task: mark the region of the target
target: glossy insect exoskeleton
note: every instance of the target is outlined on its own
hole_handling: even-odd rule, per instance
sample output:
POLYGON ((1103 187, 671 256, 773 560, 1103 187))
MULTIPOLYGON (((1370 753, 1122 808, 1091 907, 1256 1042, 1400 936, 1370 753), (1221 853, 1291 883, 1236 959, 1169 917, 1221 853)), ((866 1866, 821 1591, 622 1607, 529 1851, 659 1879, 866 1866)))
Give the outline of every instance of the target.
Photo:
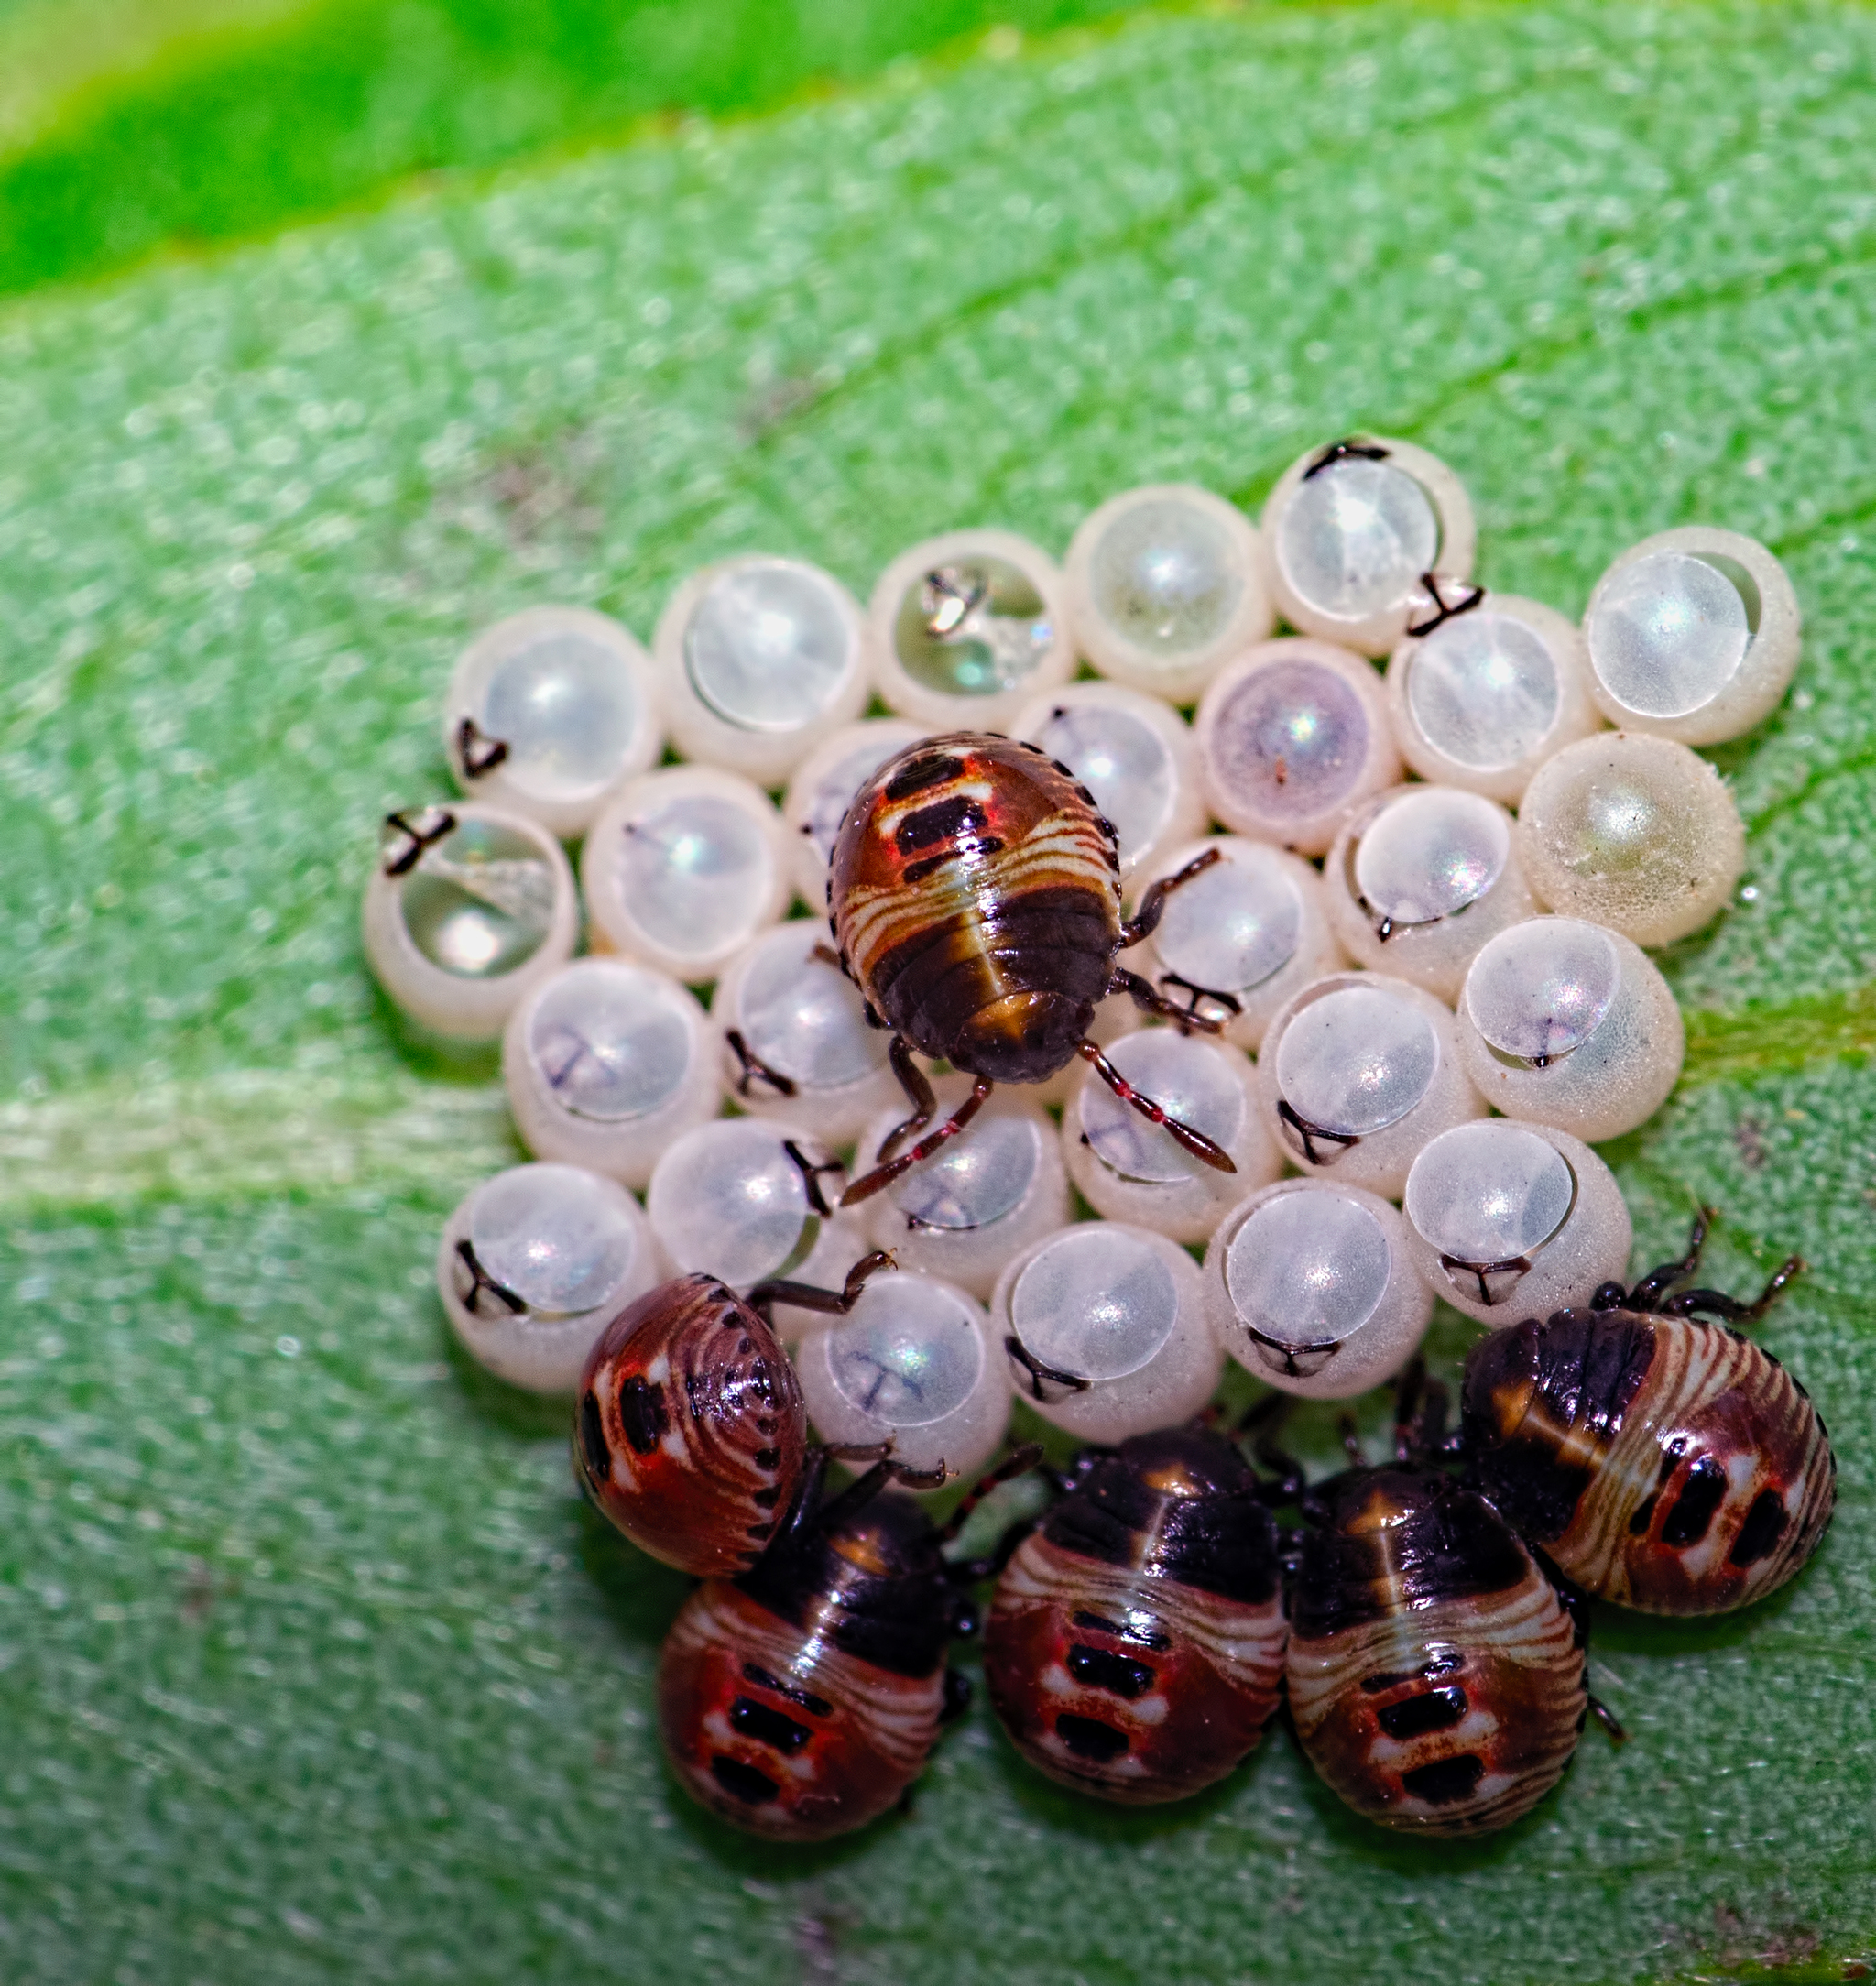
POLYGON ((891 1258, 876 1252, 856 1265, 839 1293, 779 1281, 757 1284, 744 1300, 715 1277, 698 1273, 665 1282, 619 1313, 592 1346, 576 1396, 573 1446, 576 1474, 597 1508, 635 1544, 660 1561, 698 1577, 732 1577, 754 1566, 795 1501, 808 1454, 806 1411, 793 1369, 767 1317, 774 1303, 843 1315, 852 1307, 867 1276, 891 1258))
POLYGON ((975 1631, 975 1612, 963 1589, 984 1567, 947 1563, 942 1550, 984 1490, 1037 1460, 1036 1449, 1020 1450, 970 1494, 941 1532, 909 1498, 879 1494, 891 1466, 883 1462, 817 1511, 819 1467, 811 1466, 784 1531, 753 1569, 735 1580, 709 1579, 685 1602, 664 1643, 660 1670, 660 1719, 666 1753, 680 1782, 699 1803, 744 1830, 791 1842, 826 1839, 861 1827, 900 1801, 925 1762, 943 1721, 969 1702, 968 1680, 945 1667, 950 1636, 975 1631))
POLYGON ((1190 1428, 1140 1435, 1083 1458, 1080 1479, 1017 1549, 998 1580, 985 1637, 985 1679, 998 1715, 1024 1757, 1053 1779, 1116 1802, 1151 1805, 1184 1797, 1225 1776, 1254 1749, 1279 1700, 1286 1637, 1277 1527, 1249 1464, 1219 1436, 1190 1428))
POLYGON ((1306 1522, 1292 1582, 1285 1681, 1301 1746, 1324 1780, 1358 1814, 1389 1827, 1428 1835, 1481 1834, 1503 1827, 1532 1806, 1563 1775, 1588 1709, 1583 1632, 1570 1605, 1507 1522, 1483 1496, 1424 1464, 1445 1408, 1437 1389, 1429 1387, 1429 1412, 1417 1436, 1402 1436, 1396 1466, 1357 1466, 1298 1497, 1306 1522))
POLYGON ((893 1031, 892 1063, 915 1108, 880 1154, 929 1124, 936 1101, 908 1050, 947 1061, 976 1078, 972 1090, 947 1122, 846 1189, 844 1205, 865 1199, 934 1151, 975 1115, 997 1082, 1041 1083, 1081 1053, 1119 1096, 1219 1171, 1236 1170, 1222 1149, 1133 1090, 1087 1035, 1097 1003, 1111 992, 1126 992, 1146 1008, 1217 1031, 1162 998, 1143 977, 1115 966, 1116 954, 1151 933, 1167 894, 1216 860, 1209 851, 1149 890, 1131 922, 1121 921, 1118 839, 1085 787, 1038 747, 991 734, 955 733, 920 741, 889 758, 860 789, 837 835, 827 892, 831 924, 844 966, 867 994, 869 1018, 893 1031))
POLYGON ((1667 1293, 1696 1269, 1707 1222, 1702 1217, 1686 1258, 1659 1268, 1629 1291, 1606 1283, 1589 1304, 1489 1335, 1467 1359, 1462 1399, 1465 1442, 1482 1487, 1524 1535, 1587 1592, 1649 1612, 1687 1615, 1724 1611, 1759 1599, 1794 1575, 1816 1549, 1835 1507, 1835 1463, 1824 1424, 1802 1386, 1770 1355, 1729 1326, 1761 1315, 1802 1264, 1794 1257, 1750 1306, 1707 1289, 1667 1293))

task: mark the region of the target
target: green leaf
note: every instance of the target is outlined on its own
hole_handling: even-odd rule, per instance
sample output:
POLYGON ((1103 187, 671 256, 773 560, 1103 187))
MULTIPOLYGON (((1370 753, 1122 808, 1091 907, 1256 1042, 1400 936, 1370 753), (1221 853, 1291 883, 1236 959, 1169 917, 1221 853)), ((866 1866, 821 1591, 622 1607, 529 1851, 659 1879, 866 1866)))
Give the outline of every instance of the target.
POLYGON ((699 112, 719 116, 772 105, 813 84, 846 83, 987 27, 996 45, 1120 10, 1128 0, 924 0, 884 7, 857 0, 0 0, 0 293, 121 267, 156 250, 256 235, 293 218, 376 198, 410 174, 491 164, 616 133, 628 120, 699 112), (9 34, 6 6, 26 7, 9 34))
POLYGON ((297 234, 229 259, 0 311, 0 889, 13 951, 0 987, 0 1257, 13 1298, 0 1325, 0 1678, 9 1796, 0 1808, 0 1918, 8 1975, 37 1980, 696 1978, 738 1981, 1587 1981, 1754 1975, 1833 1980, 1875 1955, 1876 1650, 1871 1642, 1876 928, 1872 335, 1876 335, 1876 17, 1859 5, 1605 7, 1579 5, 1175 16, 877 86, 722 134, 700 127, 297 234), (1614 1150, 1647 1255, 1675 1244, 1696 1198, 1720 1206, 1717 1275, 1745 1284, 1795 1245, 1813 1269, 1767 1329, 1837 1431, 1844 1501, 1821 1557, 1792 1588, 1741 1617, 1686 1627, 1601 1611, 1592 1675, 1633 1734, 1619 1754, 1591 1733, 1560 1793, 1494 1841, 1434 1849, 1378 1835, 1338 1808, 1281 1733, 1215 1795, 1151 1815, 1104 1811, 1044 1784, 1015 1760, 981 1708, 947 1739, 910 1813, 834 1849, 785 1855, 733 1839, 682 1804, 658 1764, 649 1679, 681 1586, 586 1518, 570 1486, 559 1413, 501 1391, 451 1353, 429 1278, 440 1215, 511 1148, 485 1069, 446 1070, 404 1048, 360 967, 354 911, 379 812, 443 789, 434 702, 453 651, 478 623, 537 598, 597 602, 645 632, 674 580, 705 557, 758 544, 820 558, 859 587, 913 536, 978 518, 1060 544, 1089 505, 1126 483, 1189 475, 1253 502, 1301 446, 1358 424, 1423 440, 1460 468, 1479 501, 1486 577, 1576 611, 1606 560, 1642 533, 1699 517, 1760 534, 1789 562, 1810 630, 1795 696, 1761 735, 1721 754, 1751 827, 1751 896, 1671 962, 1693 1023, 1688 1080, 1659 1121, 1614 1150))

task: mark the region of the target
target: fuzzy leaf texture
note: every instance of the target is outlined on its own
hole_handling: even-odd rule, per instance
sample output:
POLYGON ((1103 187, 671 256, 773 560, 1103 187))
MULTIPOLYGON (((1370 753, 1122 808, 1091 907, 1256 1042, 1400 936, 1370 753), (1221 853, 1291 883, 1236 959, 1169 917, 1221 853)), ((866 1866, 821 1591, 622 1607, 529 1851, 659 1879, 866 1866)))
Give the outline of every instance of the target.
POLYGON ((1562 5, 1146 15, 1104 33, 916 70, 733 128, 693 127, 401 200, 195 266, 176 264, 0 309, 0 1970, 34 1981, 691 1980, 857 1986, 1387 1981, 1391 1986, 1848 1975, 1876 1960, 1874 1427, 1876 804, 1876 17, 1861 5, 1562 5), (1814 1391, 1838 1443, 1843 1502, 1822 1555, 1792 1588, 1741 1616, 1688 1627, 1598 1610, 1591 1679, 1632 1733, 1620 1753, 1590 1731, 1561 1791, 1504 1836, 1466 1847, 1396 1841, 1347 1816, 1280 1733, 1215 1794, 1146 1815, 1084 1804, 1023 1768, 981 1705, 947 1737, 911 1812, 837 1847, 787 1854, 738 1840, 684 1806, 658 1762, 649 1677, 682 1587, 589 1518, 571 1488, 561 1415, 487 1383, 451 1351, 430 1278, 439 1218, 475 1178, 517 1156, 496 1086, 406 1049, 362 969, 354 922, 380 813, 446 790, 433 712, 453 653, 474 628, 531 600, 594 603, 643 633, 688 568, 754 546, 819 559, 861 591, 901 545, 953 523, 998 522, 1060 549, 1087 507, 1129 483, 1191 477, 1253 505, 1297 450, 1358 425, 1419 439, 1458 467, 1479 504, 1484 578, 1576 613, 1607 560, 1642 534, 1698 518, 1757 533, 1789 563, 1807 616, 1806 656, 1790 704, 1753 738, 1718 753, 1751 828, 1749 889, 1668 963, 1691 1023, 1686 1081, 1657 1122, 1611 1149, 1648 1257, 1676 1244, 1696 1199, 1720 1208, 1714 1279, 1746 1285, 1794 1247, 1814 1270, 1764 1329, 1814 1391))

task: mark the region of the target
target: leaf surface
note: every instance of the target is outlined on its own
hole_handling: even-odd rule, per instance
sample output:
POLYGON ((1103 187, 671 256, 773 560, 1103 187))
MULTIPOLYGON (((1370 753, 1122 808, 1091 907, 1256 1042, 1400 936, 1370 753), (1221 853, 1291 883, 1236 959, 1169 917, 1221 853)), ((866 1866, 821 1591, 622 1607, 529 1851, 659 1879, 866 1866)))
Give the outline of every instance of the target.
POLYGON ((311 229, 232 258, 0 311, 0 887, 13 953, 0 984, 0 1263, 14 1298, 0 1320, 0 1696, 8 1733, 0 1877, 7 1972, 32 1980, 701 1978, 731 1981, 1607 1981, 1750 1973, 1837 1980, 1876 1939, 1871 1531, 1876 719, 1871 695, 1876 16, 1854 5, 1606 7, 1580 5, 1147 16, 1110 35, 881 84, 725 134, 701 128, 311 229), (1693 1032, 1688 1080, 1658 1122, 1613 1149, 1648 1256, 1674 1245, 1696 1197, 1720 1206, 1715 1280, 1746 1284, 1795 1246, 1814 1267, 1769 1328, 1837 1433, 1844 1500, 1823 1555, 1794 1588, 1740 1618, 1681 1628, 1602 1611, 1592 1676, 1633 1734, 1619 1754, 1591 1735, 1559 1795, 1490 1843, 1429 1848, 1374 1834, 1335 1806, 1280 1733, 1217 1793, 1156 1815, 1096 1809, 1028 1773, 979 1708, 947 1740, 911 1812, 842 1847, 788 1856, 736 1840, 682 1805, 658 1764, 649 1678, 682 1586, 587 1519, 570 1485, 560 1415, 486 1383, 451 1352, 430 1279, 440 1216, 513 1148, 485 1067, 447 1068, 404 1044, 361 969, 354 916, 379 813, 444 789, 434 704, 453 650, 478 624, 540 597, 600 604, 645 634, 675 580, 706 557, 758 545, 821 559, 858 588, 914 536, 980 518, 1061 545, 1088 507, 1125 484, 1189 476, 1253 503, 1298 449, 1358 424, 1425 442, 1461 470, 1479 504, 1485 578, 1576 612, 1605 562, 1641 534, 1701 518, 1760 534, 1788 562, 1807 615, 1806 660, 1787 709, 1721 758, 1751 826, 1750 896, 1671 961, 1693 1032))

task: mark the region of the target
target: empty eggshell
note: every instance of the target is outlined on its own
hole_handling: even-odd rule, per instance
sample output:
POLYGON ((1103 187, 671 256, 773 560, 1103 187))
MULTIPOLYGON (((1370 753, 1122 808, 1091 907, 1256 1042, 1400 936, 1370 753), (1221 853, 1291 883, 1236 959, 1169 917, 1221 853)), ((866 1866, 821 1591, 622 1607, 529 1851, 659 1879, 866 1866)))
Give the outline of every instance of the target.
POLYGON ((1434 1296, 1412 1258, 1402 1214, 1378 1195, 1341 1182, 1313 1178, 1271 1184, 1232 1209, 1213 1237, 1203 1265, 1207 1314, 1227 1351, 1257 1378, 1282 1391, 1304 1398, 1350 1399, 1392 1376, 1418 1348, 1431 1318, 1434 1296))
POLYGON ((1007 1359, 978 1301, 958 1285, 939 1278, 888 1271, 871 1276, 849 1314, 803 1332, 792 1353, 810 1418, 822 1439, 833 1445, 862 1447, 890 1442, 893 1459, 914 1472, 944 1468, 947 1481, 982 1470, 1005 1437, 1012 1404, 1007 1359))
POLYGON ((1206 1239, 1227 1206, 1279 1174, 1283 1161, 1258 1110, 1251 1062, 1239 1049, 1200 1033, 1183 1034, 1171 1028, 1141 1027, 1119 1038, 1107 1050, 1108 1058, 1130 1086, 1178 1121, 1211 1139, 1235 1162, 1236 1173, 1220 1173, 1183 1149, 1167 1132, 1118 1097, 1094 1068, 1087 1068, 1063 1118, 1062 1144, 1073 1182, 1096 1212, 1111 1219, 1130 1220, 1188 1245, 1206 1239))
POLYGON ((1009 531, 965 529, 923 541, 895 558, 877 583, 867 612, 878 692, 889 708, 935 729, 1002 730, 1034 694, 1066 682, 1074 671, 1074 653, 1060 571, 1042 550, 1009 531))
POLYGON ((583 849, 582 878, 594 946, 641 959, 693 984, 708 981, 762 929, 778 922, 791 899, 789 849, 779 813, 762 791, 741 776, 698 764, 662 768, 629 783, 595 821, 583 849))
POLYGON ((1148 1229, 1116 1222, 1082 1222, 1038 1241, 1010 1261, 998 1279, 991 1303, 992 1330, 1003 1337, 1017 1391, 1037 1414, 1087 1442, 1108 1444, 1189 1419, 1213 1396, 1222 1370, 1223 1350, 1206 1321, 1198 1265, 1174 1242, 1148 1229))
POLYGON ((1454 1125, 1483 1115, 1485 1107, 1462 1070, 1452 1012, 1424 989, 1391 977, 1359 972, 1329 976, 1302 991, 1273 1019, 1257 1064, 1256 1083, 1265 1123, 1292 1163, 1309 1175, 1325 1174, 1391 1198, 1402 1191, 1413 1159, 1424 1142, 1454 1125))
MULTIPOLYGON (((1011 1254, 1071 1220, 1072 1207, 1057 1129, 1024 1088, 998 1089, 966 1129, 857 1209, 873 1246, 890 1251, 900 1268, 944 1277, 985 1299, 1011 1254)), ((871 1165, 885 1138, 906 1116, 903 1105, 876 1118, 860 1136, 855 1165, 871 1165)), ((966 1093, 966 1085, 952 1076, 933 1085, 939 1099, 935 1121, 946 1117, 966 1093)))
POLYGON ((857 1136, 866 1123, 902 1095, 889 1061, 889 1035, 867 1022, 860 990, 841 972, 822 922, 793 918, 764 933, 725 966, 712 996, 711 1015, 721 1038, 722 1078, 741 1109, 758 1115, 780 1113, 808 1124, 830 1145, 844 1145, 857 1136))
POLYGON ((1385 656, 1400 640, 1420 601, 1423 575, 1435 572, 1464 581, 1470 573, 1477 540, 1472 509, 1461 481, 1445 463, 1415 444, 1382 437, 1358 437, 1306 452, 1282 474, 1267 500, 1260 523, 1271 593, 1282 619, 1303 632, 1373 657, 1385 656))
POLYGON ((503 1042, 503 1074, 511 1109, 522 1140, 538 1158, 589 1167, 638 1190, 645 1187, 659 1156, 673 1138, 716 1115, 723 1099, 716 1041, 696 997, 669 976, 624 959, 592 957, 573 961, 524 998, 508 1020, 503 1042))
POLYGON ((1423 1277, 1448 1304, 1480 1322, 1500 1326, 1587 1303, 1601 1284, 1624 1275, 1632 1239, 1630 1217, 1617 1183, 1604 1162, 1582 1141, 1551 1127, 1493 1118, 1456 1127, 1424 1145, 1409 1173, 1403 1202, 1412 1248, 1423 1277))
POLYGON ((1685 1031, 1678 1006, 1662 974, 1633 942, 1617 933, 1573 919, 1543 917, 1513 926, 1485 945, 1472 964, 1457 1008, 1459 1051, 1468 1076, 1486 1101, 1509 1117, 1543 1123, 1593 1143, 1615 1138, 1646 1122, 1672 1091, 1684 1062, 1685 1031))
POLYGON ((1139 955, 1139 965, 1163 995, 1224 1023, 1223 1038, 1255 1053, 1271 1017, 1300 988, 1348 963, 1329 925, 1322 876, 1311 864, 1267 843, 1227 835, 1185 843, 1155 863, 1148 882, 1174 876, 1207 851, 1216 854, 1217 861, 1166 897, 1158 924, 1139 955))
POLYGON ((616 1182, 574 1166, 537 1162, 508 1168, 472 1189, 446 1221, 437 1260, 438 1291, 450 1326, 467 1349, 496 1377, 531 1391, 560 1393, 575 1388, 591 1346, 614 1316, 664 1279, 666 1268, 641 1208, 616 1182))
POLYGON ((1538 908, 1522 875, 1511 817, 1497 803, 1463 789, 1417 784, 1400 787, 1368 802, 1345 825, 1325 863, 1324 880, 1328 916, 1339 943, 1358 965, 1423 986, 1445 1002, 1456 998, 1471 958, 1497 932, 1533 915, 1538 908))
POLYGON ((686 758, 740 773, 765 787, 780 784, 828 731, 858 717, 870 691, 870 658, 860 609, 844 586, 830 574, 803 560, 745 554, 712 564, 682 582, 660 619, 653 638, 653 660, 673 743, 686 758))
POLYGON ((480 633, 463 652, 453 671, 443 705, 443 742, 461 790, 497 808, 529 818, 563 839, 580 837, 619 785, 654 765, 663 746, 663 726, 650 660, 636 638, 619 623, 588 608, 542 606, 508 617, 480 633))
POLYGON ((1794 590, 1781 562, 1759 541, 1738 532, 1696 524, 1656 534, 1623 552, 1599 579, 1585 613, 1584 630, 1595 698, 1610 721, 1627 730, 1651 733, 1691 746, 1715 744, 1740 736, 1766 717, 1784 694, 1801 655, 1801 613, 1794 590))
POLYGON ((578 934, 578 900, 572 871, 553 833, 532 820, 474 801, 411 810, 387 815, 364 899, 362 944, 372 969, 387 996, 418 1023, 443 1036, 464 1041, 493 1041, 518 1002, 566 964, 578 934))
MULTIPOLYGON (((1428 614, 1414 618, 1389 661, 1385 685, 1400 751, 1410 769, 1429 781, 1463 788, 1514 807, 1536 769, 1560 747, 1601 727, 1590 693, 1588 661, 1581 628, 1549 606, 1516 596, 1481 591, 1471 608, 1435 620, 1428 614)), ((1465 600, 1474 590, 1441 577, 1442 594, 1465 600)))
POLYGON ((727 1118, 700 1125, 671 1142, 652 1173, 645 1204, 653 1232, 678 1273, 710 1273, 739 1290, 776 1277, 838 1290, 852 1266, 870 1250, 856 1217, 836 1210, 845 1172, 832 1151, 802 1124, 771 1118, 727 1118))

